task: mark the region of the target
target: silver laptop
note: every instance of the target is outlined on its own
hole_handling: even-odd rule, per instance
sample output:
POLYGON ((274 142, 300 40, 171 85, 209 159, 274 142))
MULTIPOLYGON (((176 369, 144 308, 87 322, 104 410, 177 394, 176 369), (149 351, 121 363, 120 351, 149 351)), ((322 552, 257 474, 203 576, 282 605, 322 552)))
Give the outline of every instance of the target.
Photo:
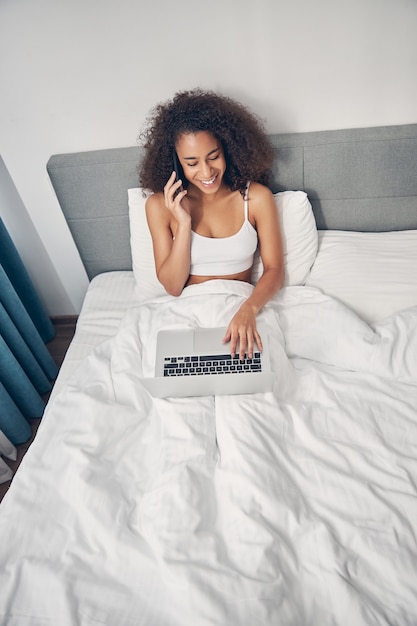
POLYGON ((258 322, 258 331, 262 338, 263 348, 262 353, 255 344, 253 358, 249 359, 246 354, 243 360, 230 354, 230 344, 224 344, 222 340, 226 332, 226 327, 160 330, 158 331, 154 378, 142 378, 141 380, 152 396, 159 398, 257 393, 273 390, 274 376, 271 369, 268 338, 265 326, 262 322, 258 322))

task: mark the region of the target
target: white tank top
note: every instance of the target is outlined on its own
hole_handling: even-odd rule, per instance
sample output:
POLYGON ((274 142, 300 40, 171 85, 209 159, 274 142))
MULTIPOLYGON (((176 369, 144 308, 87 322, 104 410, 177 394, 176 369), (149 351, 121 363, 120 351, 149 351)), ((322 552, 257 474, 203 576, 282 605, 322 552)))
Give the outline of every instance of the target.
POLYGON ((258 241, 257 233, 248 218, 248 197, 249 183, 247 184, 244 200, 244 222, 239 231, 230 237, 214 238, 203 236, 191 230, 191 261, 190 274, 200 276, 222 276, 239 273, 252 267, 254 254, 256 250, 258 241))

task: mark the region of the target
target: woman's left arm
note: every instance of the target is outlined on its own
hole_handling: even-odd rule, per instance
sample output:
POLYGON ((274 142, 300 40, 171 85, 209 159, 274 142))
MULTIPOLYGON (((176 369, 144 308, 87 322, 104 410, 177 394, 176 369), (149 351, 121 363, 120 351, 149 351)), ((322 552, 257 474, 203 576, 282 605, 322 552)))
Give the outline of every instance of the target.
POLYGON ((276 204, 271 191, 266 187, 257 183, 252 183, 250 187, 250 194, 249 203, 251 220, 254 221, 258 236, 259 248, 263 266, 263 273, 251 295, 241 306, 230 322, 224 340, 225 342, 230 341, 231 354, 235 352, 239 340, 239 354, 243 356, 246 351, 251 356, 254 348, 254 341, 262 350, 262 341, 256 326, 256 316, 262 308, 276 293, 281 288, 284 278, 284 266, 282 236, 276 204))

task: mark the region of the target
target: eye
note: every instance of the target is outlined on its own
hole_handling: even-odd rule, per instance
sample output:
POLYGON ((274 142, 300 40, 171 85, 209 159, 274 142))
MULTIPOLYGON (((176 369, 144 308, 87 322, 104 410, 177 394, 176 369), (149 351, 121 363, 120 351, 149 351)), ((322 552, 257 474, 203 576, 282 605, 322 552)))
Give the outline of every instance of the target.
POLYGON ((218 155, 209 158, 210 161, 214 161, 218 159, 220 155, 221 154, 216 154, 218 155))

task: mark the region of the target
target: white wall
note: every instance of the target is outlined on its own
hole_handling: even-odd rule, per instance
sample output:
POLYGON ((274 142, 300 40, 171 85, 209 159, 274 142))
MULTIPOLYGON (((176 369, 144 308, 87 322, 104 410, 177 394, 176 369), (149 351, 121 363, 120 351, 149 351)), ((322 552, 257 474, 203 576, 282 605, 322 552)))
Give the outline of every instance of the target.
POLYGON ((26 268, 36 286, 44 306, 48 308, 49 303, 60 300, 65 310, 70 311, 72 305, 67 293, 54 267, 51 262, 43 244, 25 207, 0 154, 0 216, 7 227, 10 236, 19 251, 26 268))
POLYGON ((0 0, 0 154, 5 164, 0 170, 0 184, 14 185, 17 211, 0 194, 0 212, 24 258, 29 260, 31 273, 51 315, 78 313, 88 282, 47 177, 45 166, 50 154, 134 145, 146 116, 155 102, 169 98, 178 90, 198 86, 222 91, 245 102, 265 119, 269 132, 286 132, 397 124, 417 122, 417 0, 213 0, 207 4, 187 0, 36 0, 0 0))

